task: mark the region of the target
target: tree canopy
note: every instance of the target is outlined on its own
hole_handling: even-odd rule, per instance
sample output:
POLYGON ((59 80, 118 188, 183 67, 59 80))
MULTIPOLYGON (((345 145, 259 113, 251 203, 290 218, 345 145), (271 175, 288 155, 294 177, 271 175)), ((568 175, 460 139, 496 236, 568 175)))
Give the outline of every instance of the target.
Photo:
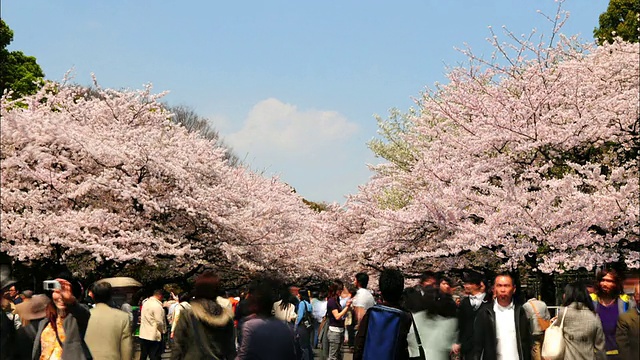
POLYGON ((599 27, 594 28, 594 36, 600 45, 606 41, 612 43, 617 36, 624 40, 630 42, 640 42, 639 20, 640 14, 640 1, 636 0, 610 0, 607 10, 599 16, 599 27))
POLYGON ((4 21, 0 19, 0 95, 6 90, 10 90, 14 93, 13 98, 35 93, 40 87, 39 83, 44 79, 44 73, 37 63, 35 57, 26 55, 20 51, 8 51, 7 46, 13 41, 13 32, 4 21))

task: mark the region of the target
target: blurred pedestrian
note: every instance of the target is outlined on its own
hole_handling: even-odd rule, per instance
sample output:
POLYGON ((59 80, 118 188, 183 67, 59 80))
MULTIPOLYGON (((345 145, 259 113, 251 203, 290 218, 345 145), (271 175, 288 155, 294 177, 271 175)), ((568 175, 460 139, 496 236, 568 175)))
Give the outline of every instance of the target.
POLYGON ((220 279, 213 271, 206 271, 196 278, 194 288, 195 293, 194 299, 189 302, 190 306, 181 309, 175 328, 171 355, 171 359, 178 360, 235 359, 236 355, 234 332, 234 315, 232 309, 221 305, 217 300, 221 291, 220 279))
POLYGON ((21 360, 30 360, 32 357, 33 346, 38 330, 39 322, 46 317, 46 309, 51 300, 45 295, 34 295, 24 301, 16 306, 16 312, 20 317, 23 325, 17 330, 16 337, 16 359, 21 360))
POLYGON ((619 316, 631 309, 635 308, 635 300, 623 292, 623 280, 621 275, 614 269, 606 269, 598 273, 596 280, 597 293, 591 294, 591 298, 596 311, 600 319, 605 336, 607 357, 612 360, 618 359, 618 349, 615 337, 617 323, 619 316))
POLYGON ((158 289, 154 291, 153 296, 149 297, 142 305, 140 325, 140 332, 139 336, 141 345, 141 353, 140 360, 147 360, 147 357, 152 360, 160 360, 164 349, 163 336, 167 331, 167 325, 162 300, 164 296, 163 291, 158 289))
POLYGON ((532 331, 533 344, 532 347, 532 360, 542 360, 541 355, 541 350, 544 334, 544 332, 548 326, 551 317, 545 302, 537 299, 534 289, 531 287, 527 287, 524 292, 525 296, 528 300, 523 306, 524 309, 530 321, 530 327, 532 331))
POLYGON ((251 291, 248 298, 251 316, 247 317, 243 327, 242 343, 238 351, 237 360, 298 360, 293 330, 281 320, 275 318, 272 312, 274 303, 277 298, 276 290, 282 287, 277 281, 268 279, 256 280, 251 287, 251 291))
POLYGON ((636 307, 621 315, 618 320, 616 332, 616 340, 618 345, 620 360, 635 360, 640 359, 640 322, 639 318, 640 310, 640 284, 636 284, 634 291, 634 298, 636 305, 636 307))
POLYGON ((52 301, 48 305, 46 311, 46 317, 39 323, 38 332, 34 341, 33 359, 46 359, 79 360, 91 359, 91 355, 84 339, 90 315, 89 310, 78 303, 77 298, 83 293, 78 283, 72 279, 70 275, 66 274, 56 279, 60 287, 48 293, 52 301))
POLYGON ((112 286, 107 282, 93 284, 92 291, 95 306, 91 311, 91 316, 89 320, 87 330, 84 338, 94 360, 132 360, 132 346, 131 327, 128 314, 121 310, 112 308, 108 305, 112 300, 112 286))
POLYGON ((605 338, 602 326, 594 310, 593 304, 590 298, 585 285, 579 282, 566 285, 564 292, 563 299, 563 308, 560 309, 556 320, 558 324, 563 323, 563 335, 565 342, 565 346, 564 359, 605 359, 605 338))

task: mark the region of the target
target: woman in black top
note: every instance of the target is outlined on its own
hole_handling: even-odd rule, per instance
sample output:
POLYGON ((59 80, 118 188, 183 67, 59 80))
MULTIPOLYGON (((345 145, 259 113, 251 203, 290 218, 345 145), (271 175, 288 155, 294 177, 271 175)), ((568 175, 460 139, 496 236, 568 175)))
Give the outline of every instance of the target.
POLYGON ((327 301, 327 316, 329 324, 329 327, 327 335, 329 346, 329 355, 328 360, 341 360, 342 358, 341 348, 343 340, 345 327, 344 324, 344 317, 350 309, 352 300, 348 299, 344 308, 340 306, 340 295, 344 288, 344 284, 339 280, 334 280, 330 285, 328 291, 329 293, 327 301))

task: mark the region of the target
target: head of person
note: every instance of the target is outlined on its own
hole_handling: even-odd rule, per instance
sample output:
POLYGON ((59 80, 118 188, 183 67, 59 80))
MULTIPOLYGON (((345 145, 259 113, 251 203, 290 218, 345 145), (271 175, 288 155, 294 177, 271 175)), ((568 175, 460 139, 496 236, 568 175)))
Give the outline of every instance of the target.
POLYGON ((330 298, 334 298, 339 297, 344 288, 344 284, 341 280, 337 279, 335 279, 329 284, 328 289, 328 295, 326 295, 330 298))
POLYGON ((290 290, 290 288, 286 288, 284 285, 280 287, 279 292, 280 307, 283 311, 284 310, 290 305, 288 304, 292 304, 294 300, 298 296, 293 295, 290 290))
POLYGON ((212 271, 208 270, 199 275, 195 280, 194 289, 195 299, 206 299, 215 301, 217 297, 223 294, 221 287, 221 281, 219 276, 212 271))
POLYGON ((290 294, 294 297, 297 298, 299 298, 300 294, 300 288, 296 286, 290 286, 289 289, 290 294))
POLYGON ((482 276, 476 273, 468 273, 463 275, 463 282, 464 292, 468 295, 474 295, 485 292, 484 286, 484 282, 482 276))
POLYGON ((439 289, 443 294, 452 295, 454 291, 455 287, 455 285, 454 287, 450 278, 446 276, 441 276, 438 281, 438 285, 439 289))
POLYGON ((282 286, 279 281, 268 278, 256 279, 250 286, 248 300, 249 311, 254 314, 260 317, 268 318, 273 316, 272 311, 274 302, 278 300, 279 295, 276 289, 280 289, 282 286))
POLYGON ((112 287, 110 283, 106 282, 100 282, 94 284, 91 291, 93 300, 97 304, 101 303, 103 304, 107 304, 111 301, 112 295, 112 287))
POLYGON ((526 287, 523 292, 526 299, 526 300, 535 299, 537 296, 535 289, 532 287, 526 287))
POLYGON ((299 293, 299 297, 301 301, 305 301, 309 302, 310 300, 310 298, 309 293, 310 293, 308 289, 300 289, 299 293))
POLYGON ((612 269, 605 269, 597 274, 596 280, 597 292, 598 296, 601 297, 605 296, 608 297, 616 297, 622 293, 623 289, 623 280, 620 274, 616 270, 612 269))
POLYGON ((495 277, 493 288, 493 292, 495 300, 502 306, 506 306, 510 304, 516 291, 516 287, 513 275, 505 272, 500 274, 495 277))
POLYGON ((369 275, 363 272, 360 272, 355 275, 355 283, 354 283, 357 288, 367 288, 369 280, 369 275))
POLYGON ((20 297, 21 297, 23 301, 27 301, 31 300, 34 294, 32 290, 25 290, 21 293, 20 297))
POLYGON ((18 295, 18 291, 15 285, 11 285, 8 290, 8 294, 11 299, 15 299, 18 295))
POLYGON ((403 291, 404 287, 404 278, 403 274, 399 270, 391 269, 386 269, 381 272, 379 280, 379 287, 383 300, 388 303, 399 304, 402 298, 403 291))
POLYGON ((569 284, 565 286, 563 297, 563 306, 567 306, 573 303, 575 303, 582 307, 588 308, 592 311, 595 311, 595 308, 584 283, 580 282, 575 282, 569 284))
POLYGON ((154 291, 152 297, 156 298, 157 300, 162 301, 164 298, 164 291, 161 289, 157 289, 155 290, 154 291))
POLYGON ((437 278, 436 277, 435 273, 431 271, 426 271, 424 272, 423 272, 420 278, 420 285, 423 287, 431 287, 436 285, 437 278))
POLYGON ((192 296, 190 293, 186 292, 182 294, 181 294, 179 298, 179 302, 187 302, 191 300, 192 296))

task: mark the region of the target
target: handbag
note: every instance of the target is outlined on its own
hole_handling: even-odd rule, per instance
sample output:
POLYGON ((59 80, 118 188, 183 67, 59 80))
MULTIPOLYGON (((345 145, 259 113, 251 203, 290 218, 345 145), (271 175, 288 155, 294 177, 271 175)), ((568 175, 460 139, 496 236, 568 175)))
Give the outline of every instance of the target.
POLYGON ((560 360, 564 358, 565 345, 565 340, 563 334, 563 327, 564 319, 569 308, 565 308, 560 325, 557 325, 558 319, 553 322, 545 332, 542 346, 541 355, 544 359, 551 360, 560 360))
POLYGON ((534 311, 540 328, 543 332, 547 330, 551 324, 551 321, 545 319, 541 317, 533 302, 529 300, 529 302, 532 307, 534 311))

